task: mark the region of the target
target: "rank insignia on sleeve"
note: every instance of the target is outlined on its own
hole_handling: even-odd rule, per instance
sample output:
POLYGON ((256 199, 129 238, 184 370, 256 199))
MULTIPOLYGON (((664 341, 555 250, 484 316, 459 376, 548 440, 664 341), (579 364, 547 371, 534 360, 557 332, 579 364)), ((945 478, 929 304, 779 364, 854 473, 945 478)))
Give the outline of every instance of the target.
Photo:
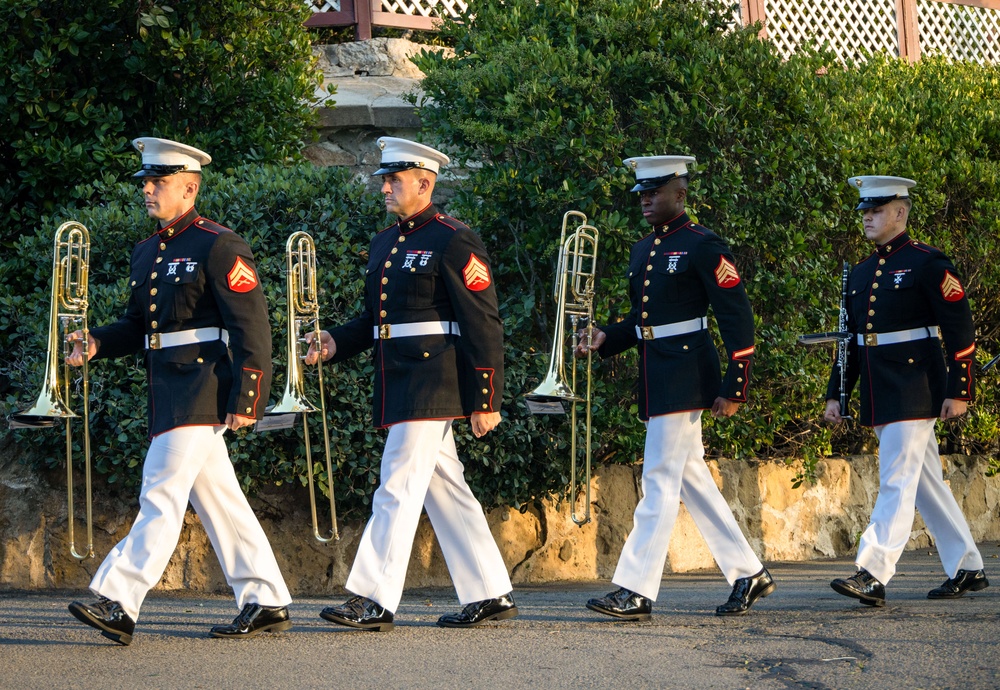
POLYGON ((739 284, 741 280, 736 268, 733 263, 729 261, 724 257, 720 257, 720 261, 714 272, 718 286, 725 288, 730 288, 739 284))
POLYGON ((254 269, 243 260, 242 257, 237 257, 234 265, 227 275, 228 284, 229 288, 235 292, 244 293, 249 292, 258 285, 258 280, 254 269))
POLYGON ((463 270, 463 275, 465 284, 468 289, 474 291, 480 291, 486 289, 491 283, 489 271, 485 263, 473 254, 470 254, 469 260, 463 270))
POLYGON ((953 302, 960 300, 965 294, 964 290, 959 279, 946 270, 940 286, 942 295, 946 301, 953 302))

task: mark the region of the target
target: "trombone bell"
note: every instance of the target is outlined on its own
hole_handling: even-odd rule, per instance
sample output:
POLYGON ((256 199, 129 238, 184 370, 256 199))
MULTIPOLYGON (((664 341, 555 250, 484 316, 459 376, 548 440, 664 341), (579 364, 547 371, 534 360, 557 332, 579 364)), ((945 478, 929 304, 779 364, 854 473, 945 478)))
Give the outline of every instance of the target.
POLYGON ((546 403, 569 401, 574 402, 580 400, 566 381, 561 378, 555 371, 550 368, 545 380, 537 387, 525 396, 526 400, 533 402, 546 403))
POLYGON ((79 416, 65 406, 55 390, 47 388, 40 393, 34 406, 26 411, 9 415, 9 428, 50 428, 55 426, 63 419, 75 418, 79 416))
POLYGON ((292 388, 291 383, 289 382, 281 399, 271 407, 266 410, 266 415, 297 414, 314 412, 318 409, 310 403, 302 396, 296 395, 292 388))

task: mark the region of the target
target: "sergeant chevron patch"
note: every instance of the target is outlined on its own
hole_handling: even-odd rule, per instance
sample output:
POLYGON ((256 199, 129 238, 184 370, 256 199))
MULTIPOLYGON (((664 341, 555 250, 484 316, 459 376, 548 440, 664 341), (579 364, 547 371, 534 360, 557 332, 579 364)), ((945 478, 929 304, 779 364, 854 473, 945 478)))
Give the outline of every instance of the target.
POLYGON ((229 288, 235 292, 244 293, 251 291, 258 284, 258 280, 254 270, 241 257, 237 257, 234 265, 227 276, 228 284, 229 288))
POLYGON ((959 279, 946 270, 944 277, 940 286, 943 298, 947 301, 952 302, 959 301, 965 294, 959 279))
POLYGON ((725 288, 730 288, 740 284, 740 277, 735 266, 724 257, 720 257, 720 261, 714 273, 719 286, 725 288))
POLYGON ((485 289, 490 285, 491 281, 488 269, 484 262, 477 258, 474 254, 470 254, 469 260, 463 270, 463 274, 466 287, 470 290, 475 291, 480 291, 485 289))

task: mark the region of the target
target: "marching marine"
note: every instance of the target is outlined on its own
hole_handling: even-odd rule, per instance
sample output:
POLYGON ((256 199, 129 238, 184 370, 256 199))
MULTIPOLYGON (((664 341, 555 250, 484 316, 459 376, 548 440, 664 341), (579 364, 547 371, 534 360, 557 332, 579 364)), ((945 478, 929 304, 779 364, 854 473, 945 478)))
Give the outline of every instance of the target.
MULTIPOLYGON (((682 500, 732 589, 729 599, 715 610, 717 615, 745 615, 757 600, 773 592, 776 585, 748 543, 704 461, 701 415, 708 408, 715 417, 731 417, 746 399, 754 350, 754 323, 750 304, 730 250, 719 236, 695 222, 685 212, 691 156, 652 156, 625 160, 635 172, 642 214, 654 230, 632 246, 628 274, 631 310, 622 321, 595 329, 590 349, 607 358, 636 346, 639 352, 638 414, 647 426, 642 478, 643 496, 635 510, 633 530, 627 538, 612 581, 620 589, 588 602, 587 607, 602 614, 629 620, 648 619, 660 588, 672 529, 682 500), (724 378, 721 373, 719 357, 708 327, 707 311, 711 305, 729 356, 724 378)), ((576 356, 587 356, 587 343, 579 345, 576 356)))
MULTIPOLYGON (((926 595, 933 599, 953 599, 988 586, 981 557, 962 512, 944 479, 934 430, 936 419, 946 420, 964 415, 974 395, 975 335, 969 303, 957 269, 941 251, 910 238, 906 228, 910 206, 909 189, 917 184, 912 179, 884 176, 858 176, 848 181, 859 193, 865 235, 875 246, 874 252, 851 271, 847 292, 848 331, 850 335, 845 379, 848 393, 860 379, 859 422, 873 428, 879 443, 880 490, 869 523, 860 539, 854 576, 832 581, 831 588, 868 606, 884 606, 886 589, 911 532, 915 509, 919 511, 935 543, 948 579, 926 595), (942 355, 941 340, 948 357, 942 355)), ((831 423, 841 422, 841 372, 835 364, 828 385, 824 418, 831 423)))
MULTIPOLYGON (((121 320, 88 331, 87 356, 91 360, 143 353, 149 386, 147 403, 150 444, 144 463, 138 517, 126 537, 113 548, 97 570, 89 587, 100 599, 91 605, 75 602, 68 607, 74 616, 123 646, 129 644, 146 593, 157 584, 177 544, 189 500, 199 516, 241 611, 232 624, 212 627, 213 637, 241 638, 291 628, 287 606, 292 601, 268 541, 242 490, 227 451, 223 432, 248 426, 263 416, 271 380, 271 336, 266 303, 249 246, 239 235, 196 212, 195 203, 201 183, 201 167, 212 160, 206 152, 174 141, 146 137, 132 143, 142 155, 142 168, 133 176, 140 181, 146 212, 159 223, 154 233, 134 246, 131 259, 128 303, 121 320)), ((74 349, 66 359, 73 366, 83 365, 83 334, 76 331, 74 349)))
POLYGON ((422 508, 426 510, 464 610, 438 618, 441 627, 470 627, 517 616, 508 573, 481 507, 466 482, 452 432, 454 419, 469 418, 473 434, 479 439, 499 424, 503 389, 503 329, 489 257, 479 237, 463 223, 438 211, 431 199, 439 168, 450 160, 434 149, 405 139, 381 137, 381 167, 372 174, 382 177, 386 209, 398 219, 373 237, 366 270, 364 310, 359 316, 321 335, 321 344, 312 343, 306 362, 312 364, 319 356, 336 363, 371 349, 374 368, 373 423, 389 430, 381 463, 381 482, 372 499, 372 511, 345 587, 355 595, 343 604, 325 608, 320 616, 337 624, 374 631, 390 631, 403 589, 408 561, 422 508))

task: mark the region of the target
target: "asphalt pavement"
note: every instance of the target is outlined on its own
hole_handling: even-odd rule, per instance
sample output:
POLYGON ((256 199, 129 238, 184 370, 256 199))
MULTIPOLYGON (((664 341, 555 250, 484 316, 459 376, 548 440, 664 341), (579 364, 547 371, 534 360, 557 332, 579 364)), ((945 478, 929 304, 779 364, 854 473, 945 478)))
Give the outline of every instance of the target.
POLYGON ((767 564, 779 588, 744 617, 716 617, 713 609, 727 598, 730 588, 717 571, 665 576, 651 622, 618 622, 585 609, 586 600, 615 588, 608 581, 574 582, 515 588, 520 617, 467 630, 437 628, 436 617, 460 609, 451 589, 408 590, 396 615, 396 629, 384 634, 333 626, 317 616, 322 608, 345 598, 298 597, 291 607, 292 630, 238 641, 207 638, 210 626, 231 621, 237 612, 230 596, 154 591, 146 600, 131 646, 121 647, 73 619, 66 607, 71 600, 93 601, 88 591, 0 592, 0 688, 446 688, 762 688, 925 688, 1000 689, 1000 543, 981 544, 992 587, 953 601, 927 600, 926 593, 945 579, 934 551, 906 551, 888 588, 887 606, 872 609, 832 592, 828 581, 854 573, 851 559, 767 564))

